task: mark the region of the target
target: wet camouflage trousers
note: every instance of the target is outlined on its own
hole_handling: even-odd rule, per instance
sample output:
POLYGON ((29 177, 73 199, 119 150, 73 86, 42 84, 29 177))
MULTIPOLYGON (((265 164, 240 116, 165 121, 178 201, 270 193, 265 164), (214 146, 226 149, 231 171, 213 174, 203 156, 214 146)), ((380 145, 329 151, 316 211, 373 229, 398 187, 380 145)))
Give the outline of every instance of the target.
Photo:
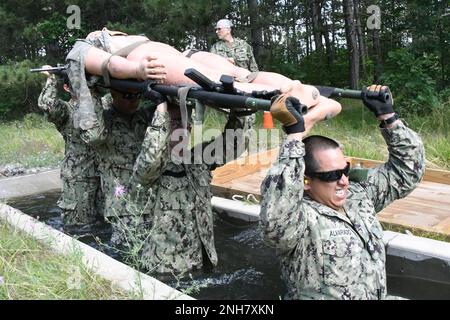
POLYGON ((58 207, 61 207, 63 221, 66 226, 85 224, 92 223, 103 218, 103 214, 104 198, 100 188, 100 180, 94 178, 78 181, 71 179, 62 178, 63 186, 61 196, 58 202, 58 207))
POLYGON ((202 251, 202 245, 199 237, 197 243, 192 243, 191 250, 192 255, 188 257, 185 255, 175 253, 180 249, 175 246, 167 245, 165 238, 173 236, 172 228, 163 223, 154 223, 153 218, 149 215, 133 215, 118 217, 108 217, 108 220, 111 224, 113 228, 111 239, 111 243, 117 248, 122 251, 124 258, 139 267, 144 269, 149 272, 166 273, 177 273, 184 272, 188 270, 200 269, 203 265, 203 256, 197 253, 202 251))

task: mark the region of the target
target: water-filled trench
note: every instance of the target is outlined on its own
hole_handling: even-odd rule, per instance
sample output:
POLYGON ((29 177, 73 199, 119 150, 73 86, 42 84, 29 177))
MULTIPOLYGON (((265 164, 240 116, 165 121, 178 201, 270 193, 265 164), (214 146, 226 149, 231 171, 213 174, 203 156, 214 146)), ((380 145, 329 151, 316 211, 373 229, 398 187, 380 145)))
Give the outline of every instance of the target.
MULTIPOLYGON (((282 299, 285 293, 285 286, 280 276, 280 270, 275 250, 265 245, 262 241, 257 222, 252 223, 234 219, 215 213, 214 227, 216 247, 219 259, 219 263, 214 269, 206 271, 195 271, 185 277, 177 279, 173 276, 149 274, 170 286, 179 290, 188 290, 188 294, 197 299, 216 299, 221 300, 234 299, 238 300, 247 299, 282 299), (194 287, 199 289, 189 291, 194 287)), ((77 228, 71 229, 64 228, 60 215, 60 211, 56 204, 60 193, 44 193, 10 201, 8 204, 91 246, 118 260, 123 261, 122 257, 110 246, 111 226, 106 223, 98 223, 77 228)), ((450 286, 430 282, 425 279, 420 279, 416 276, 412 277, 403 275, 402 270, 410 264, 409 260, 387 255, 387 282, 389 294, 415 299, 441 299, 450 296, 450 286), (421 282, 420 289, 416 286, 421 282)), ((431 265, 437 270, 441 267, 442 261, 423 261, 424 267, 416 263, 411 268, 416 269, 415 273, 419 274, 431 265)))
MULTIPOLYGON (((194 271, 189 275, 180 279, 167 275, 149 274, 178 290, 191 289, 195 287, 201 288, 187 293, 197 299, 281 299, 285 292, 285 287, 280 277, 280 273, 275 251, 263 244, 258 228, 258 223, 250 223, 236 220, 216 214, 214 226, 216 248, 219 258, 219 263, 215 268, 209 271, 194 271)), ((56 205, 60 193, 45 193, 38 195, 32 196, 7 202, 12 206, 33 217, 37 218, 56 229, 64 232, 120 261, 124 260, 115 250, 111 249, 109 240, 111 233, 110 225, 106 223, 98 223, 84 226, 79 228, 65 229, 60 216, 60 210, 56 205), (100 238, 100 245, 95 238, 100 238)))

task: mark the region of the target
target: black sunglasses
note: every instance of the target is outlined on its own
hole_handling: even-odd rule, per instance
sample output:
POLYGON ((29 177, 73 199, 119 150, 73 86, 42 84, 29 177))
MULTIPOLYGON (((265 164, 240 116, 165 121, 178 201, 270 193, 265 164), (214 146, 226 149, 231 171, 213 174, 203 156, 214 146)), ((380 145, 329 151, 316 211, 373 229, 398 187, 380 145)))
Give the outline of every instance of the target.
POLYGON ((317 178, 322 181, 325 182, 335 182, 341 179, 344 174, 347 178, 349 175, 350 168, 350 164, 351 163, 347 162, 346 168, 337 170, 324 172, 316 172, 307 174, 305 174, 311 178, 317 178))

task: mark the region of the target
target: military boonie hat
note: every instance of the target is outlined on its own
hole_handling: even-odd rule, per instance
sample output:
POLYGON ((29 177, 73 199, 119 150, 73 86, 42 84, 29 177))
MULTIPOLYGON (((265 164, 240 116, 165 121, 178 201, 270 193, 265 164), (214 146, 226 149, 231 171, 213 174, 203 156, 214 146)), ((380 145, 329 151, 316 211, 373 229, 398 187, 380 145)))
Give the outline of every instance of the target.
POLYGON ((231 21, 227 19, 222 19, 218 21, 215 28, 217 29, 220 28, 231 28, 233 25, 231 21))

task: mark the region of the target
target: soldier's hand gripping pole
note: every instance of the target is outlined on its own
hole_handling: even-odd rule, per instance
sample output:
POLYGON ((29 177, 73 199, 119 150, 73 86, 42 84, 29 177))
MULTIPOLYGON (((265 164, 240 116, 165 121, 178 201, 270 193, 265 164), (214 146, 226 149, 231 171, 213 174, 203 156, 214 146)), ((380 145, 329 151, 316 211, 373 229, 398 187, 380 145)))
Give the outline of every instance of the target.
POLYGON ((58 67, 44 68, 36 68, 30 69, 30 72, 34 73, 37 72, 47 72, 59 75, 61 75, 66 72, 67 68, 67 66, 56 66, 58 67))

